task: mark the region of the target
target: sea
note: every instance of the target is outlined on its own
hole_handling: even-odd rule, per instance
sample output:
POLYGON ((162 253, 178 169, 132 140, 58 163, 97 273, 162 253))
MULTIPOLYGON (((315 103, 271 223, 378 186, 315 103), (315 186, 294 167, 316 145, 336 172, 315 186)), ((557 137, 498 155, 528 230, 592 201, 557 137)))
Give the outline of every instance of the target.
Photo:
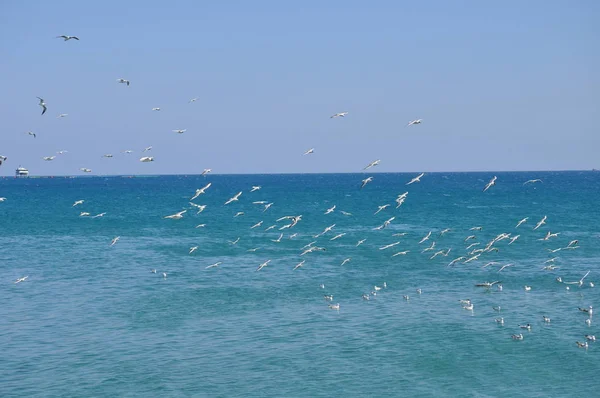
POLYGON ((133 176, 0 179, 0 250, 0 397, 600 397, 600 340, 580 349, 586 335, 600 337, 600 321, 577 308, 600 307, 600 171, 546 172, 425 173, 420 182, 406 185, 416 174, 367 172, 356 174, 133 176), (210 182, 210 186, 193 203, 207 206, 200 214, 189 199, 210 182), (505 232, 518 240, 498 239, 484 252, 474 253, 505 232), (407 191, 405 202, 397 209, 396 198, 407 191), (496 175, 496 184, 483 193, 483 188, 496 175), (181 219, 164 218, 187 209, 181 219), (490 288, 474 286, 484 282, 498 282, 490 288), (374 179, 361 189, 361 181, 370 175, 374 179), (471 299, 472 311, 459 301, 471 299), (325 249, 302 254, 310 246, 325 249), (240 191, 239 200, 223 204, 240 191), (290 217, 302 216, 292 228, 290 217), (510 338, 522 333, 522 341, 510 338), (379 206, 390 205, 374 215, 379 206), (546 223, 533 229, 546 216, 546 223))

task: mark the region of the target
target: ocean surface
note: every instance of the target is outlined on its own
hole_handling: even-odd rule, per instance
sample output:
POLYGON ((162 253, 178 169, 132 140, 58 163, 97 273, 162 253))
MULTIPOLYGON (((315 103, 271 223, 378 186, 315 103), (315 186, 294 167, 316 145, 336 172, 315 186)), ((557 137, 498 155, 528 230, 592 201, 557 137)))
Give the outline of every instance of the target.
POLYGON ((412 174, 238 175, 0 179, 0 252, 0 397, 584 397, 600 396, 600 341, 583 350, 576 345, 586 334, 600 336, 600 172, 466 173, 428 173, 418 182, 407 186, 412 174), (498 241, 477 259, 447 266, 454 259, 485 245, 501 233, 521 236, 511 245, 508 239, 498 241), (195 191, 211 182, 211 186, 193 202, 207 207, 200 215, 189 203, 195 191), (291 220, 275 221, 281 217, 303 215, 295 227, 278 230, 291 220), (593 305, 599 311, 587 326, 588 315, 577 308, 593 305), (303 246, 312 243, 327 250, 301 255, 303 246), (501 281, 503 289, 474 287, 485 282, 501 281), (484 193, 483 186, 496 174, 497 184, 484 193), (408 191, 404 204, 396 209, 395 198, 408 191), (474 310, 463 309, 460 299, 471 299, 474 310), (180 220, 163 217, 188 209, 180 220), (372 175, 373 181, 360 190, 361 180, 372 175), (334 229, 317 238, 313 237, 335 223, 334 229), (223 203, 242 190, 238 201, 223 203), (576 249, 551 250, 566 247, 574 239, 576 249), (255 201, 274 203, 267 210, 255 201), (564 282, 577 282, 589 271, 581 286, 564 282), (448 256, 432 254, 452 248, 448 256), (516 229, 517 222, 527 216, 529 220, 516 229), (538 178, 544 181, 522 185, 525 181, 538 178), (392 217, 387 228, 374 230, 392 217), (269 259, 269 264, 257 273, 258 266, 269 259), (379 205, 391 204, 375 216, 379 205), (549 231, 560 235, 542 240, 549 231), (532 229, 546 215, 546 224, 532 229), (523 332, 522 342, 510 338, 523 332), (560 269, 542 270, 552 263, 560 269), (518 327, 530 323, 530 332, 518 327), (328 307, 339 302, 339 311, 328 307), (263 187, 250 194, 251 186, 263 187), (430 240, 419 243, 431 231, 430 240), (514 264, 498 272, 500 265, 514 264), (503 316, 504 326, 494 321, 503 316))

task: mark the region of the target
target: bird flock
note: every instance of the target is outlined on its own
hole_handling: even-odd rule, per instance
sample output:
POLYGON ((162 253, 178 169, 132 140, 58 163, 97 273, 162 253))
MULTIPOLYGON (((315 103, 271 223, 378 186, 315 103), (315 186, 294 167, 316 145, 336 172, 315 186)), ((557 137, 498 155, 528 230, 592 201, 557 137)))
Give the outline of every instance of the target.
MULTIPOLYGON (((538 242, 560 241, 560 233, 549 230, 536 232, 551 223, 547 216, 542 216, 527 232, 523 231, 530 224, 530 216, 515 221, 514 230, 500 233, 487 242, 478 240, 478 234, 485 226, 475 226, 466 231, 456 231, 451 227, 430 231, 422 237, 408 237, 406 232, 392 234, 390 243, 371 249, 389 253, 390 260, 397 257, 424 256, 430 261, 444 261, 447 267, 457 267, 475 263, 481 268, 495 269, 497 276, 519 266, 516 262, 502 263, 491 260, 494 254, 503 249, 503 245, 519 244, 520 233, 539 234, 538 242), (462 240, 464 247, 448 247, 444 245, 444 236, 453 234, 468 233, 462 240), (459 253, 453 258, 448 256, 452 253, 459 253)), ((259 209, 263 219, 252 221, 248 227, 248 231, 261 229, 265 231, 275 230, 279 233, 276 239, 265 240, 266 245, 279 245, 284 238, 300 241, 303 237, 311 241, 303 245, 299 244, 297 249, 298 261, 289 264, 290 269, 295 272, 308 268, 317 256, 325 256, 329 246, 347 238, 342 226, 337 223, 328 223, 327 218, 337 212, 347 218, 352 217, 352 213, 339 209, 335 204, 324 209, 320 220, 325 221, 322 230, 297 232, 298 226, 303 220, 303 214, 291 214, 276 218, 269 222, 269 211, 275 203, 268 201, 256 200, 252 197, 263 188, 255 184, 246 190, 241 190, 222 202, 222 206, 235 207, 238 202, 248 200, 259 209)), ((188 207, 162 217, 165 222, 175 222, 193 214, 197 216, 210 209, 207 205, 195 202, 210 194, 211 182, 189 193, 188 207)), ((500 316, 492 320, 502 328, 512 324, 515 331, 506 337, 517 341, 526 340, 526 334, 532 331, 534 320, 522 324, 500 316)), ((410 193, 406 191, 373 208, 372 216, 397 211, 405 203, 410 193)), ((591 271, 587 271, 578 281, 565 281, 559 276, 554 279, 568 290, 572 287, 579 289, 595 287, 592 281, 585 283, 591 271)), ((559 244, 553 249, 540 247, 550 254, 571 252, 580 248, 578 239, 559 244)), ((380 282, 361 295, 362 300, 370 301, 389 288, 386 282, 380 282)), ((503 282, 499 279, 476 283, 474 287, 480 289, 503 291, 503 282)), ((371 234, 385 234, 385 230, 397 218, 397 214, 389 214, 384 221, 371 229, 371 234)), ((585 315, 584 324, 589 327, 593 319, 593 304, 573 309, 585 315)), ((324 293, 323 298, 330 310, 340 311, 344 306, 335 300, 332 294, 324 293)), ((597 339, 591 334, 584 334, 581 341, 576 341, 576 347, 586 349, 597 339)), ((470 299, 456 298, 464 311, 474 311, 477 303, 470 299)), ((552 257, 542 265, 541 271, 554 271, 561 268, 555 264, 559 257, 552 257)), ((265 259, 256 266, 255 272, 266 272, 274 266, 271 259, 265 259)), ((497 184, 498 176, 493 176, 480 190, 483 196, 497 184)), ((356 182, 358 192, 367 188, 374 179, 372 175, 356 182)), ((205 271, 216 272, 226 263, 220 261, 204 266, 205 271)), ((427 173, 421 173, 406 182, 405 187, 420 183, 427 173)), ((46 115, 48 104, 42 97, 38 97, 41 115, 46 115)), ((382 161, 378 158, 363 167, 363 173, 378 166, 382 161)), ((80 211, 79 217, 97 218, 105 216, 106 212, 93 215, 86 211, 80 211)), ((244 241, 244 231, 240 235, 229 241, 229 245, 235 246, 244 241)), ((198 255, 199 246, 186 248, 188 256, 198 255)), ((535 286, 523 285, 522 290, 527 294, 535 294, 535 286)), ((116 236, 107 244, 114 248, 122 240, 121 236, 116 236)), ((369 235, 352 244, 356 247, 368 244, 369 235)), ((28 275, 17 279, 13 284, 31 283, 28 275)), ((331 119, 348 117, 349 111, 332 114, 331 119)), ((339 263, 340 268, 353 263, 350 255, 339 263)), ((87 200, 81 199, 74 202, 71 207, 84 207, 87 200)), ((244 217, 246 212, 234 209, 233 218, 244 217)), ((57 36, 65 41, 80 40, 77 36, 57 36)), ((139 162, 154 162, 153 156, 141 156, 139 162)), ((422 119, 409 121, 406 127, 421 125, 422 119)), ((129 87, 132 83, 128 79, 120 78, 116 81, 129 87)), ((315 148, 311 148, 298 155, 305 156, 315 154, 315 148)), ((523 185, 544 183, 539 179, 524 181, 523 185)), ((551 318, 547 315, 542 315, 543 324, 551 325, 551 318)), ((262 247, 248 247, 247 252, 259 252, 262 247)), ((55 161, 57 155, 43 157, 43 161, 55 161)), ((188 129, 172 129, 173 133, 184 134, 188 129)), ((500 305, 492 307, 495 312, 502 315, 502 309, 500 305)), ((427 294, 420 288, 415 288, 416 295, 427 294)), ((0 154, 0 165, 7 161, 7 157, 0 154)), ((82 166, 79 171, 91 173, 91 169, 82 166)), ((201 174, 206 177, 213 170, 205 169, 201 174)), ((410 295, 403 293, 403 300, 410 301, 410 295)), ((208 224, 200 223, 194 228, 204 228, 208 224)), ((142 153, 153 150, 150 146, 143 149, 142 153)), ((123 150, 122 154, 131 154, 133 150, 123 150)), ((194 103, 199 98, 191 98, 187 103, 194 103)), ((36 139, 36 134, 29 130, 28 134, 36 139)), ((111 159, 113 154, 103 154, 105 158, 111 159)), ((160 107, 153 107, 151 111, 161 111, 160 107)), ((64 118, 69 114, 59 114, 57 118, 64 118)), ((167 272, 161 272, 163 279, 167 278, 167 272)), ((69 151, 61 150, 56 154, 61 155, 69 151)), ((155 269, 151 269, 153 275, 159 272, 155 269)), ((321 283, 320 288, 325 291, 325 285, 321 283)), ((8 199, 0 197, 0 203, 8 199)))

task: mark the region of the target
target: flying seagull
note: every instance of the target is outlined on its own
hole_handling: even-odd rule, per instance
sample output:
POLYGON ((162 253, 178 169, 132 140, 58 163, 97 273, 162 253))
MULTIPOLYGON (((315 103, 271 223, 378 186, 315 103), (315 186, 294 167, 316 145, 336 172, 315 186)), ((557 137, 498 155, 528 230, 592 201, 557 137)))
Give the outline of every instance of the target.
POLYGON ((306 155, 314 153, 314 148, 312 148, 308 150, 303 154, 306 155))
POLYGON ((367 178, 363 180, 362 179, 362 183, 360 189, 362 189, 369 183, 373 180, 373 177, 369 177, 367 178))
POLYGON ((45 101, 40 97, 36 97, 39 99, 39 106, 41 106, 43 110, 41 114, 42 116, 46 111, 47 109, 45 101))
POLYGON ((7 157, 5 156, 0 155, 0 164, 1 166, 3 162, 7 160, 7 157))
POLYGON ((46 161, 50 161, 54 160, 56 156, 47 156, 42 158, 44 159, 42 160, 46 161))
POLYGON ((522 184, 524 185, 532 183, 540 182, 544 182, 540 179, 531 179, 533 180, 529 180, 522 184))
POLYGON ((515 228, 517 228, 524 223, 527 222, 527 221, 529 217, 525 217, 525 218, 519 221, 515 228))
POLYGON ((366 170, 371 168, 380 164, 380 160, 378 160, 380 159, 376 160, 368 164, 363 170, 366 170))
POLYGON ((80 39, 76 36, 60 35, 62 36, 58 36, 55 38, 62 38, 65 40, 63 41, 67 41, 73 39, 80 41, 78 40, 80 39))
POLYGON ((150 110, 155 111, 159 111, 162 109, 158 107, 155 107, 150 110))
POLYGON ((60 114, 56 117, 59 118, 63 118, 68 116, 68 114, 60 114))
POLYGON ((174 132, 180 134, 182 134, 188 130, 186 129, 179 129, 177 130, 171 130, 174 132))
POLYGON ((207 185, 200 189, 196 189, 196 191, 194 195, 190 200, 194 200, 195 199, 202 194, 204 194, 207 189, 212 185, 212 183, 208 183, 207 185))
POLYGON ((422 123, 422 119, 415 119, 417 120, 413 120, 409 122, 406 126, 407 127, 413 125, 417 125, 422 123))
POLYGON ((533 230, 537 230, 539 227, 545 224, 546 224, 547 216, 545 215, 536 225, 533 230))
POLYGON ((233 197, 226 201, 224 205, 230 204, 230 203, 234 201, 238 201, 240 196, 241 196, 242 192, 241 191, 234 195, 233 197))
POLYGON ((118 83, 123 83, 127 84, 128 87, 130 85, 130 81, 122 78, 120 78, 118 79, 117 80, 118 83))
POLYGON ((163 217, 166 219, 179 219, 183 218, 183 213, 184 215, 187 211, 188 210, 184 210, 177 213, 163 217))
POLYGON ((483 190, 483 192, 487 191, 490 187, 494 186, 497 179, 497 178, 495 175, 488 183, 483 190))
POLYGON ((152 162, 154 161, 154 157, 142 157, 138 160, 141 162, 152 162))
POLYGON ((414 178, 409 182, 405 185, 410 185, 416 182, 420 182, 420 180, 425 174, 426 173, 421 173, 421 174, 414 178))
POLYGON ((80 168, 81 171, 87 173, 93 172, 92 171, 92 170, 88 168, 80 168))
POLYGON ((342 113, 337 113, 331 116, 330 118, 344 117, 349 113, 347 112, 340 112, 342 113))

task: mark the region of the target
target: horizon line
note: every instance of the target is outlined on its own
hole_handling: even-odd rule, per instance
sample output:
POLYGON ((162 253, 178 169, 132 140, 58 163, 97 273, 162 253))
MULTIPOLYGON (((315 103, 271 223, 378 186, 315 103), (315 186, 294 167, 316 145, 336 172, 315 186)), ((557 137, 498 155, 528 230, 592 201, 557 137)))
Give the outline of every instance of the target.
MULTIPOLYGON (((26 177, 18 177, 11 175, 0 176, 0 178, 17 178, 21 179, 34 178, 77 178, 82 177, 86 178, 101 177, 149 177, 172 176, 202 176, 202 173, 160 173, 158 174, 95 174, 91 175, 87 174, 79 174, 75 175, 69 174, 45 175, 30 175, 26 177)), ((423 171, 384 172, 386 171, 366 173, 364 170, 359 172, 292 172, 270 173, 209 173, 212 176, 233 176, 256 175, 316 175, 349 174, 414 174, 423 172, 423 171)), ((591 169, 573 169, 551 170, 491 170, 469 171, 435 171, 425 172, 427 174, 457 173, 534 173, 538 172, 542 173, 555 172, 598 172, 598 169, 593 168, 591 169)), ((208 174, 204 175, 208 178, 208 174)))

